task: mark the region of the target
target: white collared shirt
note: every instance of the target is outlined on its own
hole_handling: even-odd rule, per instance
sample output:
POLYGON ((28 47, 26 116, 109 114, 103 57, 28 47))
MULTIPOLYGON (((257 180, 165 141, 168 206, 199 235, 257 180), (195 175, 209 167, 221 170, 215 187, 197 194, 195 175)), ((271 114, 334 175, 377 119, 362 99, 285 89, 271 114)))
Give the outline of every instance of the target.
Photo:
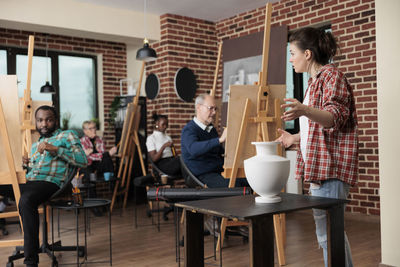
POLYGON ((212 130, 213 126, 212 124, 208 125, 208 126, 204 124, 199 120, 198 121, 197 117, 194 117, 193 120, 201 129, 207 131, 209 134, 211 130, 212 130))

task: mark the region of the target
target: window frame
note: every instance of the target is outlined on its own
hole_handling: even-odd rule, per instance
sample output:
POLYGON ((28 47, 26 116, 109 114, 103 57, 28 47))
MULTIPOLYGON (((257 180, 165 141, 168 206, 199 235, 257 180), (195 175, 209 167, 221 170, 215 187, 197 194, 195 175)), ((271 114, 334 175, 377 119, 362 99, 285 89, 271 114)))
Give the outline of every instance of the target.
MULTIPOLYGON (((52 95, 52 101, 59 115, 60 110, 59 87, 59 56, 68 56, 85 58, 89 58, 93 60, 94 72, 95 77, 94 82, 95 108, 95 115, 98 119, 99 115, 99 104, 98 100, 99 96, 98 89, 98 65, 97 61, 98 59, 96 55, 84 54, 69 52, 62 51, 48 50, 47 55, 51 60, 51 84, 55 87, 56 93, 52 95)), ((5 46, 0 45, 0 50, 7 50, 7 75, 16 75, 16 61, 17 55, 28 55, 28 48, 5 46)), ((46 57, 46 50, 40 49, 34 49, 33 56, 37 56, 46 57)))

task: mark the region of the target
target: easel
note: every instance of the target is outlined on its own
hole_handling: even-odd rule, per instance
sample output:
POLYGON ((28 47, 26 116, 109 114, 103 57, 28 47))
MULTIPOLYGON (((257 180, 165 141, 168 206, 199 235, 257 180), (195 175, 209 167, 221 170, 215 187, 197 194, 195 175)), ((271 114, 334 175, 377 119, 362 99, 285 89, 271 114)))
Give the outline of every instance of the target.
MULTIPOLYGON (((219 67, 222 51, 222 42, 220 42, 218 46, 218 53, 216 66, 214 76, 213 86, 212 89, 209 94, 210 96, 214 97, 215 103, 217 107, 217 110, 215 116, 215 126, 217 126, 219 124, 219 120, 221 112, 222 103, 222 99, 220 99, 216 100, 215 97, 217 82, 218 77, 219 67)), ((218 127, 215 128, 219 129, 218 128, 218 127)))
POLYGON ((29 156, 30 150, 32 143, 31 131, 36 129, 32 122, 32 110, 31 85, 32 61, 33 57, 34 37, 35 36, 29 35, 28 52, 28 58, 27 85, 26 90, 24 90, 23 104, 22 119, 22 128, 21 126, 22 134, 22 145, 23 143, 22 152, 23 156, 29 156))
MULTIPOLYGON (((270 32, 271 4, 267 3, 266 9, 262 64, 262 69, 259 75, 258 85, 239 85, 230 87, 230 99, 228 109, 228 115, 235 113, 235 119, 242 115, 241 121, 238 132, 230 128, 230 121, 228 117, 228 125, 227 147, 229 141, 236 143, 233 155, 233 160, 225 158, 224 171, 224 176, 230 178, 229 187, 234 187, 237 176, 245 177, 242 166, 243 160, 255 155, 255 151, 249 143, 255 139, 249 140, 251 133, 256 132, 256 141, 271 141, 275 139, 276 129, 282 127, 280 104, 284 97, 285 93, 284 87, 281 86, 267 85, 268 58, 269 54, 270 32), (243 110, 238 109, 237 101, 234 108, 232 104, 235 99, 241 101, 241 106, 245 105, 243 110), (256 115, 250 118, 250 114, 256 115), (271 97, 274 101, 269 101, 271 97)), ((274 215, 274 224, 279 264, 285 265, 284 249, 285 237, 285 229, 284 216, 274 215)), ((227 218, 223 218, 221 224, 219 240, 217 244, 217 251, 222 248, 226 227, 228 225, 242 225, 248 223, 238 222, 228 222, 227 218)), ((278 153, 282 155, 282 147, 278 153)), ((225 153, 230 156, 229 150, 225 153)))
POLYGON ((128 104, 120 143, 120 148, 121 154, 117 154, 120 158, 120 163, 117 177, 120 178, 116 182, 111 203, 110 210, 112 212, 117 195, 124 194, 123 207, 124 209, 127 203, 128 193, 131 180, 132 167, 136 149, 137 149, 143 175, 147 175, 142 155, 142 153, 139 141, 138 132, 140 117, 140 109, 138 103, 139 103, 140 91, 145 65, 145 60, 142 64, 139 83, 133 102, 128 104))
MULTIPOLYGON (((3 97, 0 100, 0 137, 2 140, 2 149, 0 149, 0 153, 6 157, 7 161, 5 162, 1 161, 0 174, 0 184, 11 184, 13 189, 16 203, 18 203, 21 195, 19 185, 19 183, 25 183, 25 173, 22 169, 22 155, 18 154, 22 151, 21 146, 20 139, 16 140, 10 140, 9 136, 17 136, 20 134, 20 130, 18 106, 18 97, 7 97, 7 101, 4 101, 5 95, 17 94, 17 80, 16 76, 10 76, 1 76, 0 87, 1 93, 3 97), (2 102, 5 102, 6 109, 3 109, 3 105, 2 102), (7 110, 7 116, 5 116, 4 110, 7 110), (5 92, 3 89, 5 88, 9 90, 5 92), (9 123, 11 127, 6 127, 9 123), (13 149, 16 152, 14 156, 13 149)), ((0 247, 17 246, 23 245, 23 239, 18 239, 14 240, 0 240, 0 247)), ((18 208, 17 206, 17 211, 13 211, 0 213, 0 218, 10 218, 19 216, 18 208)), ((20 224, 22 228, 22 222, 20 218, 20 224)))

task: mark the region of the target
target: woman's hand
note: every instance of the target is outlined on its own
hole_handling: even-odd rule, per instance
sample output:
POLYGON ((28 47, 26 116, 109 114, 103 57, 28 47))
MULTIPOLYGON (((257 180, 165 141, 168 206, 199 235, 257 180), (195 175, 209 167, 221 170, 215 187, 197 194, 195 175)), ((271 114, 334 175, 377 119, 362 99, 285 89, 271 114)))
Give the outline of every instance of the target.
POLYGON ((114 156, 117 152, 117 146, 112 147, 109 151, 109 154, 110 156, 114 156))
POLYGON ((164 146, 164 150, 166 147, 171 147, 173 145, 172 141, 167 141, 169 142, 164 143, 163 148, 164 146))
POLYGON ((290 121, 298 118, 301 116, 306 115, 306 113, 308 108, 309 107, 301 103, 296 99, 292 98, 288 98, 283 100, 286 102, 290 102, 289 103, 283 104, 282 103, 281 108, 290 108, 290 109, 284 112, 282 117, 281 118, 285 121, 290 121))
POLYGON ((84 151, 86 155, 87 156, 88 156, 93 153, 93 149, 91 148, 87 149, 84 149, 84 151))
POLYGON ((293 135, 288 132, 281 129, 276 130, 278 131, 278 132, 281 136, 275 140, 280 142, 285 146, 283 147, 287 148, 291 146, 295 143, 299 141, 299 135, 297 134, 293 135))

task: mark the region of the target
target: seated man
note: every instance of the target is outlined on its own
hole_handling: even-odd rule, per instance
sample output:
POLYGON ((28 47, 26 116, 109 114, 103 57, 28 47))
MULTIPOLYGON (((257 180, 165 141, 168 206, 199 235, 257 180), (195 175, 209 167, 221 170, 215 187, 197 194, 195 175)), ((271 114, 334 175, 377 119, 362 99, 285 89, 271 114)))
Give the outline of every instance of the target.
POLYGON ((100 137, 96 135, 96 130, 97 130, 95 122, 91 121, 85 121, 82 126, 85 135, 80 139, 83 148, 87 157, 88 161, 88 165, 86 172, 84 171, 87 181, 90 173, 97 173, 97 175, 101 175, 106 172, 114 173, 114 165, 111 157, 116 154, 117 150, 116 146, 112 147, 107 153, 105 150, 104 141, 100 137))
MULTIPOLYGON (((185 126, 182 131, 181 140, 181 144, 182 158, 187 166, 195 176, 210 188, 223 187, 228 187, 229 183, 229 179, 225 179, 222 175, 224 159, 223 157, 224 149, 222 146, 226 139, 227 131, 225 128, 220 138, 212 124, 216 111, 215 101, 213 97, 209 95, 203 94, 197 97, 195 101, 196 116, 189 122, 185 126)), ((243 179, 236 179, 236 186, 247 186, 247 181, 243 179)))
MULTIPOLYGON (((38 207, 49 199, 59 188, 68 175, 73 166, 81 167, 85 167, 87 163, 86 156, 82 148, 78 137, 74 131, 61 131, 58 126, 59 119, 56 111, 54 107, 46 106, 41 106, 35 111, 36 128, 40 135, 39 141, 33 144, 31 150, 31 159, 23 158, 24 165, 28 171, 26 175, 27 184, 20 184, 21 195, 18 207, 21 216, 24 232, 24 254, 25 258, 24 263, 29 267, 38 266, 39 259, 38 255, 39 243, 39 220, 38 207)), ((12 190, 11 185, 7 185, 1 187, 0 191, 6 195, 11 195, 12 190)))

